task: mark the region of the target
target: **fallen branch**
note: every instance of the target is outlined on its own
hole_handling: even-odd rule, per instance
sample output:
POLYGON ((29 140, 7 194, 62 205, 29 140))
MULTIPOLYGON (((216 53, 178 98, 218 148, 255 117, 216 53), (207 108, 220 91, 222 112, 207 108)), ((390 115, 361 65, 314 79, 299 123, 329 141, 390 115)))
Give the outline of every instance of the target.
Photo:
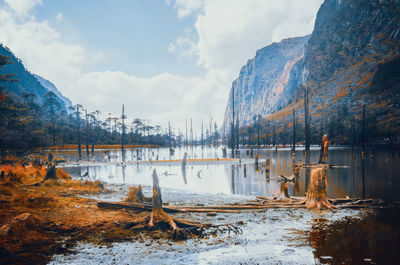
MULTIPOLYGON (((198 223, 187 220, 175 218, 167 214, 166 212, 185 212, 190 210, 163 206, 161 195, 161 191, 156 170, 154 170, 152 175, 153 179, 153 191, 152 204, 136 203, 122 203, 100 202, 97 203, 98 207, 110 209, 125 209, 145 211, 151 211, 151 213, 143 217, 135 219, 125 224, 125 228, 130 229, 143 229, 152 230, 157 229, 164 230, 169 228, 172 238, 176 240, 181 240, 194 236, 203 236, 211 234, 216 234, 219 232, 226 232, 241 233, 242 229, 229 224, 218 225, 198 223)), ((195 211, 202 212, 208 212, 210 211, 204 208, 202 209, 194 209, 195 211)))

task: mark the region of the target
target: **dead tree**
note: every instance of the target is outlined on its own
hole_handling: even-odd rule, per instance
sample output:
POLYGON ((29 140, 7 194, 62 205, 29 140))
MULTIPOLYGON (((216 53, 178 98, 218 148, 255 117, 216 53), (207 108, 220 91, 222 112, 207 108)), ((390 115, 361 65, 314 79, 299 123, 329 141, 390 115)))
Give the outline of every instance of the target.
MULTIPOLYGON (((165 228, 169 228, 173 239, 180 240, 188 238, 194 235, 197 236, 204 236, 212 234, 217 234, 218 232, 231 231, 235 233, 242 233, 241 229, 229 224, 220 225, 204 224, 190 221, 182 219, 174 218, 166 213, 163 208, 161 192, 159 181, 155 168, 152 175, 153 181, 153 190, 152 205, 144 204, 140 204, 143 210, 148 207, 152 207, 151 214, 140 218, 135 219, 125 225, 126 228, 137 229, 155 229, 164 230, 165 228)), ((103 203, 98 204, 99 207, 108 208, 114 208, 121 205, 110 203, 103 203)), ((125 207, 129 207, 129 205, 125 205, 125 207)), ((137 208, 138 204, 134 207, 137 208)))
POLYGON ((330 209, 334 207, 328 200, 327 195, 326 197, 327 192, 328 182, 328 169, 324 166, 320 166, 322 167, 314 168, 311 172, 311 177, 310 182, 307 193, 304 203, 307 208, 316 208, 320 209, 325 208, 330 209))
POLYGON ((87 159, 89 159, 89 118, 86 108, 85 110, 86 126, 85 136, 85 140, 86 150, 87 159))
POLYGON ((310 152, 310 148, 309 127, 309 91, 308 84, 306 84, 304 88, 304 107, 305 119, 304 117, 305 123, 305 153, 308 155, 310 152))
POLYGON ((364 158, 365 152, 366 135, 366 106, 367 105, 363 104, 362 121, 362 158, 364 158))
POLYGON ((296 137, 296 124, 295 109, 293 109, 293 137, 292 141, 293 139, 292 144, 292 153, 295 154, 296 137))
POLYGON ((124 156, 124 151, 125 135, 125 125, 124 120, 125 122, 126 117, 124 113, 124 104, 122 104, 122 115, 121 117, 122 123, 121 140, 121 150, 124 156))
POLYGON ((81 159, 81 147, 80 130, 80 110, 82 107, 82 105, 78 104, 76 106, 75 104, 76 110, 76 121, 77 135, 78 149, 79 159, 81 159))
POLYGON ((319 159, 318 164, 327 164, 328 162, 328 149, 329 143, 326 133, 322 138, 322 142, 321 146, 320 155, 319 159))

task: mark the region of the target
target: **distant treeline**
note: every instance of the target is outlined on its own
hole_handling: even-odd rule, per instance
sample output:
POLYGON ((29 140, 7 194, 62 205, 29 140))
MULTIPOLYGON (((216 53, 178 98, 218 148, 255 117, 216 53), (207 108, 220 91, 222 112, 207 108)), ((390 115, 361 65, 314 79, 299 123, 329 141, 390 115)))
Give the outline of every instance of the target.
MULTIPOLYGON (((365 105, 357 105, 349 108, 347 102, 338 102, 326 109, 321 108, 317 109, 310 109, 309 124, 309 142, 311 145, 320 144, 323 135, 327 134, 331 144, 354 146, 395 145, 399 144, 399 139, 400 133, 392 128, 399 128, 400 121, 395 119, 385 123, 380 118, 383 114, 377 112, 375 106, 365 105)), ((245 145, 292 145, 293 142, 303 144, 306 138, 305 133, 305 123, 304 106, 301 104, 293 104, 281 110, 266 117, 254 116, 252 121, 249 125, 245 125, 239 120, 235 120, 234 131, 230 128, 229 131, 224 132, 226 144, 245 145), (232 141, 232 134, 235 139, 232 141)), ((399 106, 393 106, 393 108, 400 108, 399 106)))
MULTIPOLYGON (((100 120, 100 111, 89 112, 81 105, 70 106, 67 110, 61 106, 59 98, 52 92, 48 92, 44 98, 43 104, 38 104, 34 93, 23 93, 23 102, 17 101, 8 95, 7 90, 7 82, 19 82, 12 78, 15 76, 11 73, 0 75, 0 141, 1 155, 3 156, 9 153, 23 152, 31 150, 37 147, 44 147, 68 144, 77 144, 81 143, 83 149, 86 144, 91 146, 97 144, 121 144, 121 140, 127 145, 143 145, 147 144, 165 146, 170 144, 174 141, 170 131, 164 130, 158 125, 151 125, 141 119, 135 119, 130 124, 126 124, 126 117, 121 113, 118 118, 109 116, 106 120, 100 120)), ((9 63, 7 56, 0 55, 0 68, 9 63)))

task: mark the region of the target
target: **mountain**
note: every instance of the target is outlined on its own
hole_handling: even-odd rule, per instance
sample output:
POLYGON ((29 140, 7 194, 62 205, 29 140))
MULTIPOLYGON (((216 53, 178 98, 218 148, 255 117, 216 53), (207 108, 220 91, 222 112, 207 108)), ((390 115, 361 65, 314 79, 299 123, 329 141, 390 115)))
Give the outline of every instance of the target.
POLYGON ((39 81, 41 85, 47 89, 47 90, 52 92, 55 93, 58 98, 62 100, 62 101, 66 107, 67 108, 73 105, 70 99, 69 99, 62 95, 62 93, 57 89, 55 85, 48 80, 38 75, 34 74, 33 74, 35 78, 39 81))
POLYGON ((253 120, 253 117, 258 115, 265 116, 277 111, 286 106, 291 102, 295 89, 301 82, 298 72, 301 65, 297 63, 303 58, 306 44, 309 38, 309 36, 286 39, 278 43, 274 43, 257 51, 255 57, 249 60, 246 65, 242 67, 238 78, 233 82, 227 108, 226 107, 224 127, 228 129, 232 118, 232 90, 234 94, 236 114, 238 114, 242 125, 250 124, 253 120))
MULTIPOLYGON (((318 12, 313 32, 303 47, 303 57, 299 59, 289 72, 283 75, 289 81, 293 76, 295 81, 290 89, 271 90, 269 84, 277 83, 277 76, 273 73, 283 73, 281 63, 274 63, 274 69, 268 68, 267 72, 264 67, 271 67, 271 60, 266 61, 252 69, 252 73, 259 72, 258 76, 264 75, 264 79, 260 79, 245 87, 243 95, 252 95, 252 97, 242 97, 238 95, 235 106, 239 111, 239 115, 248 121, 248 117, 261 114, 264 119, 273 119, 280 123, 288 125, 291 117, 291 110, 295 108, 301 121, 303 113, 304 91, 305 86, 309 87, 311 121, 314 131, 326 131, 339 142, 349 142, 343 136, 352 127, 361 128, 360 120, 365 105, 367 119, 366 124, 370 132, 382 138, 395 138, 400 132, 400 0, 325 0, 318 12), (244 105, 248 111, 244 115, 240 112, 244 105), (263 101, 253 101, 253 97, 266 99, 263 101), (342 128, 341 132, 336 128, 342 128)), ((248 75, 241 72, 239 78, 233 82, 232 89, 237 90, 237 83, 249 82, 248 75)), ((230 100, 226 109, 225 124, 229 125, 229 118, 232 104, 230 100)), ((270 57, 281 56, 280 51, 276 50, 270 57)), ((263 49, 269 49, 277 44, 273 44, 263 49)), ((249 63, 241 69, 248 68, 249 63)))
POLYGON ((11 64, 8 64, 1 68, 0 69, 0 74, 16 74, 13 78, 19 80, 16 82, 2 82, 1 85, 7 92, 7 96, 13 98, 17 102, 23 102, 24 98, 23 97, 24 93, 31 93, 36 95, 35 99, 34 99, 37 104, 41 105, 43 104, 45 95, 50 91, 55 93, 58 98, 63 110, 67 112, 68 106, 72 105, 71 101, 63 96, 58 90, 52 83, 37 75, 33 74, 26 69, 21 60, 14 55, 8 48, 0 44, 0 54, 9 57, 8 60, 12 62, 11 64))

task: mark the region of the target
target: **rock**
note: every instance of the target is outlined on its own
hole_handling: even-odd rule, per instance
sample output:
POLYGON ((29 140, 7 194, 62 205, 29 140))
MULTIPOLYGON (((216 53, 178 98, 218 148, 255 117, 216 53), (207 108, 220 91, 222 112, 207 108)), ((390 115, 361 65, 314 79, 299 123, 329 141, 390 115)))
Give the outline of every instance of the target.
POLYGON ((11 232, 11 228, 10 224, 6 224, 1 227, 0 228, 0 236, 5 236, 10 234, 11 232))
POLYGON ((240 220, 235 223, 238 225, 245 225, 245 222, 241 220, 240 220))
POLYGON ((24 222, 28 220, 29 218, 29 217, 33 216, 29 213, 24 213, 19 215, 13 219, 13 222, 24 222))
MULTIPOLYGON (((296 63, 300 61, 304 54, 305 46, 310 36, 286 39, 278 43, 274 43, 261 49, 256 52, 256 56, 248 61, 246 65, 242 67, 239 76, 232 84, 232 88, 235 92, 235 108, 240 110, 240 120, 246 124, 253 122, 254 115, 259 115, 266 116, 287 105, 289 101, 292 97, 296 87, 300 84, 299 75, 291 74, 292 69, 297 69, 296 71, 300 73, 301 69, 296 63)), ((225 128, 229 128, 231 123, 232 115, 232 93, 230 93, 229 99, 225 114, 224 122, 225 128)))

